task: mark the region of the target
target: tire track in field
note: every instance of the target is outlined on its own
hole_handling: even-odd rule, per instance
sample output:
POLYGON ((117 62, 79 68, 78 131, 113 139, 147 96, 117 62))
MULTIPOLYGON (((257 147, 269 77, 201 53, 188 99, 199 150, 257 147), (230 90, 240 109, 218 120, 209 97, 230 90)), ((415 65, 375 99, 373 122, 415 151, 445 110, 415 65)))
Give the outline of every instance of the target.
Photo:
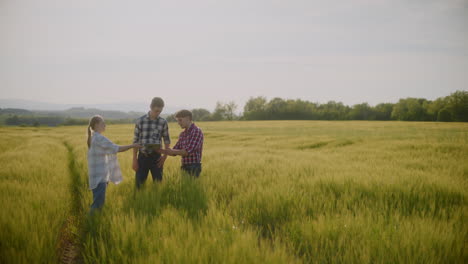
POLYGON ((57 254, 59 263, 82 263, 80 237, 80 235, 82 228, 84 209, 81 202, 83 197, 81 191, 83 187, 83 184, 79 168, 77 166, 73 147, 65 140, 63 143, 68 153, 68 168, 71 179, 69 188, 71 196, 70 210, 69 214, 60 231, 57 246, 57 254))

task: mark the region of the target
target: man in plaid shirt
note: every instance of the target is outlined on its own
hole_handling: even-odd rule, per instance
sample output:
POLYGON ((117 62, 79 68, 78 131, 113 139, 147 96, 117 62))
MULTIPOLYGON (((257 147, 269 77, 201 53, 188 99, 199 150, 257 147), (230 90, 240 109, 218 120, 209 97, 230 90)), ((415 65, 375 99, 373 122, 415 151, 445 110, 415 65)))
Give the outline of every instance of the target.
POLYGON ((175 116, 179 125, 185 130, 180 133, 178 141, 173 149, 160 150, 161 153, 173 156, 178 155, 182 156, 182 170, 193 176, 198 177, 201 172, 201 164, 203 144, 203 140, 204 138, 202 130, 195 125, 192 121, 192 113, 187 110, 181 110, 175 116))
POLYGON ((145 115, 137 119, 135 124, 134 137, 133 143, 138 143, 143 146, 143 147, 138 150, 134 148, 133 155, 133 168, 136 173, 136 187, 139 188, 146 181, 149 171, 151 172, 153 180, 162 181, 163 171, 163 165, 168 155, 161 156, 154 148, 148 147, 148 144, 157 144, 162 147, 162 140, 164 140, 165 149, 170 147, 170 139, 167 121, 163 118, 159 116, 164 107, 164 101, 158 97, 154 97, 150 106, 150 111, 145 115))

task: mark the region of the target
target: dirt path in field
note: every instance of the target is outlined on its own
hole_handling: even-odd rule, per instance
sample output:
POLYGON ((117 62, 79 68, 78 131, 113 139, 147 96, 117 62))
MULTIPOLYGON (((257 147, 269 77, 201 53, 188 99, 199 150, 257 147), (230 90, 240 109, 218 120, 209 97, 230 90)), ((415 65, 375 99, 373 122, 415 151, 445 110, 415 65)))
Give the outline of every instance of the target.
POLYGON ((76 165, 76 158, 72 146, 68 143, 64 141, 64 145, 68 151, 69 173, 71 180, 69 188, 71 195, 71 199, 69 215, 63 225, 59 233, 56 250, 59 263, 83 263, 81 252, 80 234, 82 229, 84 210, 81 201, 81 194, 82 182, 80 172, 76 165))
POLYGON ((83 263, 80 253, 79 237, 72 231, 77 228, 75 226, 73 217, 69 216, 62 227, 60 231, 60 235, 57 247, 57 254, 59 263, 83 263))

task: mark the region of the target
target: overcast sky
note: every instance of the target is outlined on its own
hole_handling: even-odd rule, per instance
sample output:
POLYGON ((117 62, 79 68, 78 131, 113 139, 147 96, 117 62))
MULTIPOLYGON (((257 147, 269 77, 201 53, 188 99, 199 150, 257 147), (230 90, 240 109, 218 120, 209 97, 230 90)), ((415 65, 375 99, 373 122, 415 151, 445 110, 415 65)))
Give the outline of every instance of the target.
POLYGON ((56 103, 85 104, 127 102, 148 102, 154 96, 163 96, 167 105, 213 109, 216 101, 236 101, 241 107, 250 96, 296 98, 323 103, 329 100, 341 101, 347 104, 393 102, 405 97, 420 97, 431 99, 448 95, 457 90, 468 90, 468 0, 330 0, 324 1, 302 0, 201 0, 171 1, 37 0, 0 0, 0 99, 14 98, 56 103))

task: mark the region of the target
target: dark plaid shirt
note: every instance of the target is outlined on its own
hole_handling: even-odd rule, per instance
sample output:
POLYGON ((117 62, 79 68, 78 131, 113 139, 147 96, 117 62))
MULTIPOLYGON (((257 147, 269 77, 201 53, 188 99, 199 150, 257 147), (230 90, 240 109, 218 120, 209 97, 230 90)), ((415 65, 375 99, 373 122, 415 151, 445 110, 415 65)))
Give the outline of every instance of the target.
MULTIPOLYGON (((133 143, 138 143, 142 145, 147 144, 162 144, 162 138, 165 144, 170 144, 170 138, 169 134, 167 121, 163 118, 159 117, 154 120, 150 119, 149 113, 137 119, 135 123, 134 136, 133 143)), ((147 154, 151 154, 143 147, 140 151, 147 154)))
POLYGON ((186 164, 201 163, 203 144, 203 140, 204 138, 202 130, 192 123, 191 126, 180 133, 178 141, 172 149, 184 149, 188 152, 188 156, 182 158, 182 165, 186 164))

